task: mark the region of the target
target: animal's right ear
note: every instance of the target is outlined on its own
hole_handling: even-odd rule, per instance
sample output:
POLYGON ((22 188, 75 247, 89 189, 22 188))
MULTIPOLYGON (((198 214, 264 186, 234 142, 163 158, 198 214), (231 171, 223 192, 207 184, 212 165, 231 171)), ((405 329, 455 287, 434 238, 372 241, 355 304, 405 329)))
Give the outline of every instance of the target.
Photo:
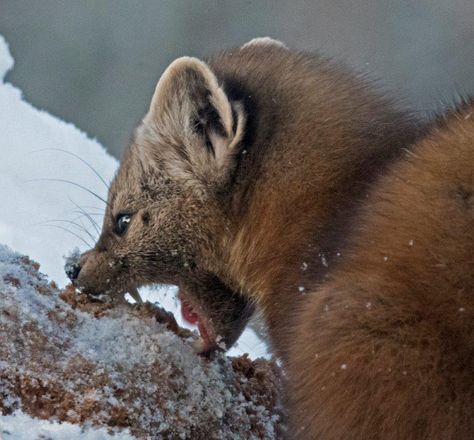
MULTIPOLYGON (((244 133, 245 123, 245 113, 242 105, 238 102, 232 102, 218 82, 217 78, 207 64, 195 58, 183 57, 173 62, 164 73, 158 83, 147 115, 143 121, 149 135, 152 134, 159 145, 159 152, 155 152, 157 159, 169 166, 176 175, 198 178, 207 182, 218 179, 222 180, 229 174, 244 133)), ((153 150, 153 146, 149 146, 148 150, 153 150)))

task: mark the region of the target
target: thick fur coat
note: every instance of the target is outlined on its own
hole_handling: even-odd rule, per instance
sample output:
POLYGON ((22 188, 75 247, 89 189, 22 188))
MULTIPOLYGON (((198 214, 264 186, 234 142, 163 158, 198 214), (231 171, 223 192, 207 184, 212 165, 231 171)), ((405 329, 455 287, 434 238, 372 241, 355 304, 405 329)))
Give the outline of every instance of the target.
POLYGON ((179 284, 191 316, 198 316, 204 330, 200 351, 213 350, 218 334, 228 346, 238 338, 255 305, 263 311, 273 348, 287 369, 291 432, 294 439, 439 439, 472 438, 473 378, 473 165, 474 131, 471 105, 439 122, 423 140, 416 142, 427 130, 411 114, 399 109, 367 80, 341 65, 314 55, 292 51, 271 39, 258 39, 238 49, 228 50, 204 62, 188 56, 174 61, 159 80, 148 112, 126 152, 110 190, 102 234, 95 248, 83 255, 73 282, 91 292, 114 292, 120 294, 144 284, 163 282, 179 284))

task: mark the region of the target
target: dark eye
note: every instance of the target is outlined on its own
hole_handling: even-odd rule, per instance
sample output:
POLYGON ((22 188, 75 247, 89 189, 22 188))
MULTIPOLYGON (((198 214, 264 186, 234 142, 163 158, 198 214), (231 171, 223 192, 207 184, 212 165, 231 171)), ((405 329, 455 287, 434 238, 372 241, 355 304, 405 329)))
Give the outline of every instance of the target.
POLYGON ((116 216, 115 225, 115 231, 117 235, 121 235, 125 234, 128 229, 132 216, 129 214, 119 214, 116 216))

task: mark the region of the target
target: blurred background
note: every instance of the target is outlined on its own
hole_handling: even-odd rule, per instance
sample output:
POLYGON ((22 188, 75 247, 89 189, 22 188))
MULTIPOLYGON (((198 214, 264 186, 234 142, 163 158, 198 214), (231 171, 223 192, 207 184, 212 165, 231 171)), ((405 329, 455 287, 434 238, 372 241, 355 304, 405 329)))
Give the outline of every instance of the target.
POLYGON ((17 65, 6 79, 22 89, 27 100, 36 106, 75 124, 103 143, 118 158, 127 143, 134 127, 146 111, 154 87, 161 73, 172 60, 183 55, 202 56, 226 47, 241 45, 255 36, 272 36, 295 48, 320 51, 324 54, 344 59, 351 65, 381 79, 381 83, 405 97, 412 106, 422 112, 439 109, 457 94, 474 93, 474 0, 312 0, 78 0, 0 0, 0 32, 8 41, 17 65))

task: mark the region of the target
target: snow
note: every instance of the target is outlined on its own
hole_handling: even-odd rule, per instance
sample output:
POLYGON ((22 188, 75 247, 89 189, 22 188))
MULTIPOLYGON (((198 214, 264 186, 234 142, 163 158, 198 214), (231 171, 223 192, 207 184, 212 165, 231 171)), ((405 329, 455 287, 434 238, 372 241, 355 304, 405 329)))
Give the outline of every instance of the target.
MULTIPOLYGON (((274 425, 279 419, 259 403, 246 396, 233 384, 237 377, 233 375, 232 360, 221 354, 208 361, 197 356, 192 349, 193 339, 183 339, 142 309, 134 309, 125 305, 108 309, 100 319, 90 314, 73 309, 59 298, 57 288, 49 283, 46 277, 38 272, 33 263, 0 244, 0 375, 1 403, 6 410, 17 411, 28 405, 24 400, 38 401, 36 408, 62 420, 86 420, 94 425, 114 424, 110 422, 118 410, 126 412, 122 418, 128 421, 131 430, 142 438, 150 433, 168 432, 162 436, 156 434, 152 438, 190 438, 194 429, 204 423, 212 425, 213 438, 242 438, 242 434, 252 429, 252 413, 257 416, 265 431, 264 439, 274 439, 274 425), (12 334, 19 335, 15 338, 7 337, 12 334)), ((0 419, 0 431, 10 431, 4 426, 12 420, 2 415, 0 419)), ((31 420, 32 427, 42 428, 31 420)), ((246 383, 245 377, 240 377, 241 383, 246 383)))
MULTIPOLYGON (((14 62, 4 38, 0 34, 0 150, 2 157, 0 164, 0 193, 3 209, 0 219, 0 242, 41 263, 41 270, 62 287, 68 282, 64 272, 64 257, 76 247, 82 252, 92 245, 100 228, 104 204, 102 200, 107 198, 106 183, 111 180, 118 166, 118 161, 107 153, 104 147, 71 124, 34 107, 23 99, 22 93, 19 89, 4 81, 5 75, 13 67, 14 62), (93 226, 92 221, 97 222, 98 226, 93 226)), ((175 288, 170 286, 140 289, 143 300, 158 301, 167 309, 174 313, 179 325, 186 327, 186 323, 181 319, 178 302, 175 298, 175 288)), ((247 329, 237 344, 228 354, 235 356, 248 351, 253 358, 259 356, 270 357, 266 346, 251 329, 247 329)), ((13 426, 28 416, 20 414, 0 418, 2 426, 13 426)), ((27 421, 37 435, 49 426, 54 431, 57 427, 32 420, 27 421)), ((20 439, 20 434, 3 434, 6 439, 20 439)), ((100 430, 88 437, 79 438, 103 438, 100 430)), ((90 328, 91 338, 97 329, 90 328)), ((62 427, 72 433, 74 428, 62 427)), ((51 433, 50 438, 57 438, 51 433)))
POLYGON ((3 80, 7 72, 12 68, 14 64, 14 60, 10 54, 7 43, 4 38, 0 34, 0 80, 3 80))
MULTIPOLYGON (((80 188, 62 181, 49 181, 40 179, 55 179, 74 182, 96 192, 101 198, 106 198, 106 188, 93 172, 71 154, 77 155, 86 159, 107 182, 111 179, 118 165, 117 161, 107 154, 103 147, 70 124, 64 122, 42 111, 36 109, 22 99, 21 91, 9 84, 1 82, 0 87, 0 125, 2 160, 0 164, 0 184, 3 206, 9 207, 0 216, 0 243, 4 243, 40 262, 44 271, 61 285, 66 284, 66 278, 64 273, 62 256, 76 246, 85 251, 86 246, 74 236, 51 225, 63 227, 72 226, 55 220, 73 221, 80 213, 74 212, 79 209, 74 205, 87 206, 97 219, 96 213, 100 213, 104 204, 89 193, 80 188)), ((4 41, 0 46, 0 67, 5 74, 5 68, 12 65, 11 59, 4 41)), ((90 229, 90 225, 86 225, 85 220, 77 219, 90 229)), ((70 229, 80 235, 80 229, 70 229)))
POLYGON ((79 438, 82 440, 131 440, 135 438, 126 431, 116 433, 113 435, 109 434, 105 428, 96 429, 90 428, 84 430, 80 426, 65 422, 61 423, 56 422, 52 422, 31 417, 19 410, 13 414, 8 416, 3 416, 0 420, 0 439, 5 440, 39 440, 43 439, 54 440, 75 439, 79 438))

